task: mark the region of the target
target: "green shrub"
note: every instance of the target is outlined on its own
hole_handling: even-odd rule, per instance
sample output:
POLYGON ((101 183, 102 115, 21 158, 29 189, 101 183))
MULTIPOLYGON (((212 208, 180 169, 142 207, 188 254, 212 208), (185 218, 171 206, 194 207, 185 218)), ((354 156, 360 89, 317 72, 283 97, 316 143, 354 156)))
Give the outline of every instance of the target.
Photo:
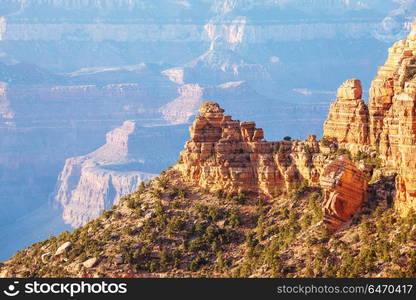
POLYGON ((106 210, 104 210, 103 213, 103 217, 106 219, 110 218, 112 214, 112 211, 106 210))
POLYGON ((179 188, 178 191, 178 196, 183 199, 187 198, 187 191, 183 188, 179 188))
POLYGON ((197 256, 197 257, 193 259, 190 265, 189 270, 193 272, 197 271, 202 265, 206 264, 206 262, 205 258, 201 257, 202 256, 197 256))
POLYGON ((352 159, 352 155, 350 151, 344 148, 340 148, 335 152, 335 156, 337 157, 345 155, 346 156, 350 159, 352 159))
POLYGON ((167 229, 168 234, 181 231, 184 227, 185 223, 179 216, 174 216, 169 219, 166 230, 167 229))
POLYGON ((128 198, 127 201, 127 207, 130 209, 135 209, 140 207, 141 205, 141 201, 137 199, 132 198, 128 198))
POLYGON ((308 182, 307 180, 303 180, 298 184, 296 184, 292 185, 292 189, 291 193, 293 198, 298 199, 300 199, 305 194, 309 187, 308 182))
POLYGON ((216 206, 214 205, 212 205, 208 207, 208 214, 212 221, 216 221, 217 220, 221 217, 221 213, 220 209, 216 206))
POLYGON ((214 194, 216 198, 221 199, 225 198, 225 194, 223 190, 216 190, 214 194))
POLYGON ((164 247, 161 252, 160 255, 160 259, 159 263, 162 269, 166 270, 168 266, 168 265, 172 260, 171 254, 170 254, 169 250, 165 247, 164 247))
POLYGON ((240 224, 240 219, 237 211, 235 210, 233 210, 230 214, 228 218, 228 222, 231 227, 238 227, 240 224))
POLYGON ((146 187, 144 181, 141 181, 139 186, 138 191, 139 193, 143 193, 145 191, 146 187))
POLYGON ((155 180, 157 180, 158 186, 158 187, 162 189, 166 189, 168 185, 168 178, 164 177, 159 177, 155 180))
POLYGON ((162 192, 158 189, 154 189, 151 191, 151 195, 155 198, 157 199, 161 199, 162 195, 162 192))
POLYGON ((320 141, 320 144, 325 147, 330 147, 333 142, 331 139, 325 136, 324 135, 320 141))

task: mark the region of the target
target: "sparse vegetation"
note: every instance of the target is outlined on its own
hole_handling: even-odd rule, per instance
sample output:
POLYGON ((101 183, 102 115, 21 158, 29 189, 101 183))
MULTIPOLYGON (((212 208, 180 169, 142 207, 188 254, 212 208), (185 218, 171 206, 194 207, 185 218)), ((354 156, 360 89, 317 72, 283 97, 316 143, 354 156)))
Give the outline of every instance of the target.
POLYGON ((344 148, 338 148, 336 152, 334 153, 334 157, 346 156, 350 159, 352 159, 352 155, 350 151, 344 148))
POLYGON ((330 147, 333 142, 331 139, 325 136, 323 136, 320 141, 320 144, 325 147, 330 147))
POLYGON ((368 165, 372 165, 375 168, 379 168, 382 166, 382 162, 380 158, 379 157, 378 152, 377 155, 373 157, 370 154, 360 151, 353 157, 354 162, 355 161, 362 161, 366 164, 368 165))
MULTIPOLYGON (((399 218, 393 209, 373 201, 367 204, 366 213, 354 217, 349 228, 338 233, 329 234, 322 222, 323 218, 322 206, 323 196, 321 190, 310 186, 304 181, 292 186, 288 196, 277 190, 278 199, 265 199, 242 191, 234 195, 220 191, 210 194, 182 184, 176 184, 172 176, 167 180, 157 179, 130 195, 123 197, 117 206, 105 211, 101 217, 72 232, 64 232, 58 236, 35 244, 25 250, 19 251, 10 262, 0 265, 0 271, 12 264, 11 272, 16 275, 57 277, 78 276, 158 276, 162 274, 173 277, 250 277, 366 277, 370 276, 407 277, 416 276, 416 256, 413 250, 416 245, 416 214, 411 212, 407 218, 399 218), (87 270, 79 264, 92 257, 101 258, 98 267, 87 270), (68 241, 72 244, 68 251, 56 259, 53 255, 60 245, 68 241), (43 262, 41 256, 49 252, 48 263, 43 262)), ((369 159, 365 154, 358 154, 355 159, 364 160, 369 159)))

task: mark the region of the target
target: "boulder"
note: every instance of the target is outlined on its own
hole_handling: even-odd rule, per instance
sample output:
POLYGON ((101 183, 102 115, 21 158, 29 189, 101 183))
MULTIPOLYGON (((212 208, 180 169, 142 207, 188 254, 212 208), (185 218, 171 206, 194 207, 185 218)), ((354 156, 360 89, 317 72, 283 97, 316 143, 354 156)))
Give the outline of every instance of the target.
POLYGON ((321 185, 324 190, 324 200, 323 204, 324 222, 330 231, 335 231, 339 228, 346 222, 350 220, 353 215, 357 212, 366 199, 367 195, 367 182, 363 172, 359 170, 349 158, 345 156, 342 156, 335 160, 325 168, 321 178, 321 185))
POLYGON ((351 79, 347 80, 338 88, 337 93, 337 99, 353 100, 357 100, 361 99, 362 95, 362 90, 361 81, 357 79, 351 79))
POLYGON ((64 254, 72 245, 72 243, 70 242, 66 242, 64 243, 56 250, 55 255, 56 256, 58 256, 64 254))
POLYGON ((82 265, 86 268, 91 268, 97 265, 99 261, 100 260, 96 257, 92 257, 94 258, 91 258, 83 262, 82 265))

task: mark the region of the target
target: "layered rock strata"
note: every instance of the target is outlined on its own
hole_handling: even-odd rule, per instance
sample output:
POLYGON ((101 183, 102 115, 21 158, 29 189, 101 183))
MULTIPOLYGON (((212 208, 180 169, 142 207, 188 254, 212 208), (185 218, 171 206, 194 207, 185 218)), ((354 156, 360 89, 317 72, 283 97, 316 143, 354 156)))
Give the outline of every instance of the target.
POLYGON ((362 89, 360 80, 356 79, 350 79, 343 83, 338 90, 337 95, 337 100, 331 104, 329 114, 324 126, 324 135, 332 137, 339 143, 358 144, 360 145, 368 143, 369 135, 368 123, 369 115, 367 106, 362 98, 362 89))
POLYGON ((338 93, 338 99, 332 104, 324 130, 324 135, 341 143, 347 148, 353 145, 359 145, 363 148, 370 147, 377 150, 385 172, 389 174, 394 173, 398 174, 396 181, 397 197, 396 206, 404 215, 416 207, 416 175, 413 170, 416 166, 416 159, 414 155, 416 148, 416 77, 416 23, 407 39, 395 43, 388 51, 388 57, 384 65, 379 68, 377 75, 372 82, 369 93, 368 114, 365 103, 356 101, 360 93, 356 82, 349 81, 342 85, 338 93), (357 110, 353 110, 341 100, 346 97, 352 97, 360 107, 361 116, 357 119, 357 110), (368 118, 368 127, 365 125, 368 118), (351 127, 356 129, 350 132, 351 127))
POLYGON ((241 191, 249 191, 271 195, 278 191, 289 190, 296 183, 304 179, 314 183, 319 182, 319 169, 314 166, 314 162, 318 162, 319 145, 314 135, 304 142, 294 141, 269 142, 264 140, 264 134, 262 128, 257 128, 255 122, 239 122, 224 114, 224 110, 215 102, 206 102, 201 105, 200 112, 190 129, 190 140, 185 144, 185 149, 180 156, 180 162, 177 166, 185 179, 192 183, 213 191, 222 190, 226 192, 235 193, 241 191))
POLYGON ((224 114, 224 110, 215 102, 204 102, 200 108, 199 113, 190 129, 190 140, 186 142, 185 150, 181 152, 179 162, 175 167, 182 175, 183 180, 193 185, 197 185, 212 192, 219 191, 234 194, 243 191, 253 192, 267 196, 277 196, 283 193, 290 193, 295 191, 302 181, 307 181, 310 186, 319 186, 323 183, 328 192, 324 208, 326 219, 331 230, 335 230, 352 216, 364 200, 367 189, 367 183, 364 178, 364 173, 346 158, 331 164, 332 156, 322 152, 314 134, 304 141, 279 141, 273 142, 265 141, 263 130, 256 127, 255 122, 240 122, 224 114))
POLYGON ((140 154, 140 148, 134 145, 138 129, 135 121, 125 121, 123 125, 107 133, 106 140, 106 144, 95 151, 83 156, 73 157, 66 160, 65 165, 58 179, 56 190, 54 197, 56 202, 62 207, 63 212, 62 217, 64 221, 74 227, 78 227, 99 216, 104 209, 109 209, 113 204, 118 203, 118 199, 135 191, 141 182, 149 180, 156 175, 154 173, 139 171, 146 166, 140 157, 135 157, 130 154, 134 148, 140 154))
POLYGON ((61 207, 63 212, 62 217, 64 221, 74 227, 82 225, 100 215, 104 209, 108 209, 114 204, 118 203, 119 198, 135 191, 142 182, 146 182, 155 176, 161 169, 165 169, 176 160, 176 156, 169 153, 179 153, 186 135, 186 127, 181 125, 175 126, 141 127, 137 121, 130 120, 125 122, 120 126, 107 133, 105 144, 94 151, 82 156, 68 158, 56 184, 56 190, 54 195, 55 205, 61 207), (158 144, 158 149, 153 146, 158 144))
POLYGON ((321 186, 324 190, 324 200, 323 204, 324 220, 330 230, 335 231, 351 218, 355 214, 366 199, 367 193, 367 181, 362 171, 359 170, 350 159, 345 156, 342 156, 335 160, 325 167, 324 171, 321 177, 321 186))

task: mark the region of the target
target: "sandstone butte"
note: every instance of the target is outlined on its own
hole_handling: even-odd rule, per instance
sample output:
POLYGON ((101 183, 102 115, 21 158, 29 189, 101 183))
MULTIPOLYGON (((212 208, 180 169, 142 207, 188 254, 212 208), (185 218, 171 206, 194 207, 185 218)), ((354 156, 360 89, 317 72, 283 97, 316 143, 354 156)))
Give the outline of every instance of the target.
MULTIPOLYGON (((271 197, 284 193, 288 193, 305 180, 310 185, 324 188, 325 197, 323 205, 325 220, 329 228, 335 230, 354 215, 367 197, 367 181, 363 171, 369 168, 363 161, 358 167, 346 157, 337 158, 339 149, 347 149, 354 157, 358 154, 368 157, 380 159, 381 165, 377 168, 378 175, 396 175, 396 193, 395 206, 404 216, 416 207, 416 155, 416 54, 416 24, 412 29, 406 40, 397 42, 390 48, 385 65, 379 68, 377 75, 370 86, 368 106, 362 98, 362 87, 359 79, 349 79, 338 88, 336 101, 331 104, 328 117, 324 124, 324 135, 320 144, 312 134, 304 141, 265 141, 263 131, 253 122, 239 122, 224 114, 224 110, 215 102, 206 102, 202 104, 198 115, 190 128, 190 139, 181 153, 179 163, 174 167, 181 173, 184 180, 213 192, 220 190, 229 193, 247 191, 271 197)), ((373 172, 370 165, 370 178, 373 172)))
MULTIPOLYGON (((326 189, 324 211, 328 226, 331 230, 335 230, 355 214, 366 197, 367 191, 367 182, 363 173, 347 157, 335 165, 330 163, 333 159, 333 155, 325 153, 313 134, 304 141, 284 141, 270 142, 264 140, 263 129, 257 128, 255 122, 239 122, 224 114, 224 110, 216 102, 206 102, 201 105, 199 113, 190 129, 190 139, 185 145, 185 149, 181 152, 179 162, 175 167, 181 174, 182 179, 190 184, 199 186, 212 192, 220 191, 235 194, 242 192, 249 192, 271 197, 290 192, 296 189, 303 181, 307 181, 310 186, 322 186, 326 189)), ((335 151, 328 148, 327 152, 335 151)))
POLYGON ((319 184, 319 175, 314 167, 314 154, 319 152, 319 144, 314 136, 310 136, 305 142, 291 141, 268 142, 264 140, 263 130, 256 127, 255 122, 239 122, 224 114, 224 110, 215 102, 205 102, 201 106, 199 115, 195 119, 190 129, 190 140, 186 142, 185 149, 180 155, 180 162, 177 166, 183 178, 193 184, 198 185, 213 192, 220 190, 230 193, 236 193, 244 191, 248 191, 268 195, 272 195, 288 189, 304 178, 312 183, 319 184))

